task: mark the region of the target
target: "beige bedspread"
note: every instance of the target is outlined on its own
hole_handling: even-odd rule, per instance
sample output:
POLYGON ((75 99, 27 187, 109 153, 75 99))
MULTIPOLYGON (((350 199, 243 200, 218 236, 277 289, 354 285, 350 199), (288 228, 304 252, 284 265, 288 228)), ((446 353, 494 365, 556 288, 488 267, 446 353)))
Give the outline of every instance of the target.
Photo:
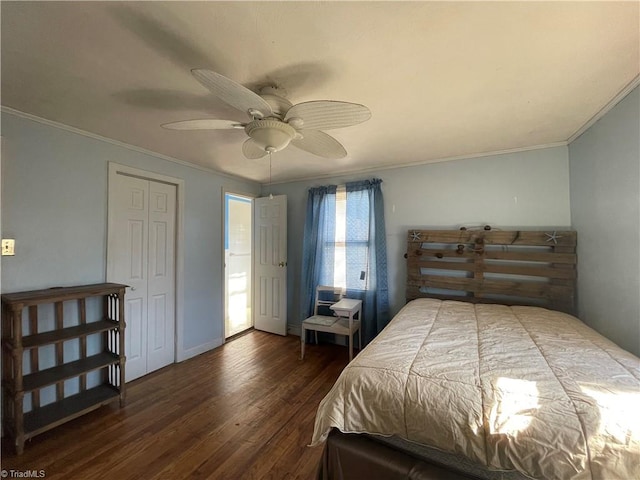
POLYGON ((322 443, 333 426, 346 433, 367 433, 399 436, 405 439, 467 456, 491 469, 519 471, 533 478, 548 479, 640 479, 640 360, 603 337, 572 316, 536 307, 510 307, 498 305, 479 305, 419 298, 406 305, 382 333, 348 365, 318 408, 312 444, 322 443))

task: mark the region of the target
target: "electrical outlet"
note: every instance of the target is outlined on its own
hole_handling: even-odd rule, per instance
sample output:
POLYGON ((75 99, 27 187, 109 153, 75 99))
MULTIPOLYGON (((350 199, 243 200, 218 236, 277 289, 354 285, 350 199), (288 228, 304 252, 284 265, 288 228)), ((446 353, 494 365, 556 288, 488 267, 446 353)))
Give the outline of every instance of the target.
POLYGON ((13 239, 2 239, 1 250, 2 257, 3 256, 8 255, 12 256, 15 255, 15 240, 13 239))

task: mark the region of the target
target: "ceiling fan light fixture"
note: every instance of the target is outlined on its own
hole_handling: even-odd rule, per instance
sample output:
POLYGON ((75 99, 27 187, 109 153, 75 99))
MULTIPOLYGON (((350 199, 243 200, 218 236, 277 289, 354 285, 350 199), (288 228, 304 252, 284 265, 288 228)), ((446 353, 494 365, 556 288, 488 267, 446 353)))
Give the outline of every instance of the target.
POLYGON ((289 125, 281 121, 273 119, 259 119, 251 122, 245 126, 245 133, 254 140, 255 144, 265 151, 272 153, 279 151, 287 147, 296 134, 296 130, 289 125))

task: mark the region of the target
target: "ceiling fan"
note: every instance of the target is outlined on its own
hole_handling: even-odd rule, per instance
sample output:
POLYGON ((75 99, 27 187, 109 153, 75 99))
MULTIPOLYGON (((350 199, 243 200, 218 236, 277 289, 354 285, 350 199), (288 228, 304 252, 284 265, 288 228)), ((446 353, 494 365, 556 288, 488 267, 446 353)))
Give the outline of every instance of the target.
POLYGON ((344 147, 335 139, 322 131, 354 125, 366 121, 372 116, 368 108, 360 104, 337 101, 310 101, 293 105, 286 97, 286 93, 283 89, 275 87, 262 87, 258 94, 222 75, 207 69, 193 69, 191 72, 197 81, 226 103, 248 114, 251 119, 245 123, 230 120, 214 119, 200 119, 181 121, 163 124, 164 128, 178 130, 225 129, 244 129, 249 138, 243 144, 242 151, 246 158, 256 159, 281 150, 291 145, 318 156, 331 159, 344 158, 347 153, 344 147))

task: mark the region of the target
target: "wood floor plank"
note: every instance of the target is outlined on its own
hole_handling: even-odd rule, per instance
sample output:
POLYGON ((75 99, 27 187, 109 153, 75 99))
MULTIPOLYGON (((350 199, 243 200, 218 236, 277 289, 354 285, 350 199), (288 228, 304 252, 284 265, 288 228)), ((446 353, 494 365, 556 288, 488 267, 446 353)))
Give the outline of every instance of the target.
POLYGON ((312 479, 321 453, 321 447, 309 448, 316 407, 348 362, 348 349, 334 345, 308 345, 304 361, 299 361, 299 336, 284 337, 253 331, 200 356, 166 368, 128 384, 127 405, 121 409, 116 406, 107 406, 34 438, 26 444, 24 453, 17 457, 3 441, 1 468, 7 470, 43 470, 47 479, 176 479, 312 479))

